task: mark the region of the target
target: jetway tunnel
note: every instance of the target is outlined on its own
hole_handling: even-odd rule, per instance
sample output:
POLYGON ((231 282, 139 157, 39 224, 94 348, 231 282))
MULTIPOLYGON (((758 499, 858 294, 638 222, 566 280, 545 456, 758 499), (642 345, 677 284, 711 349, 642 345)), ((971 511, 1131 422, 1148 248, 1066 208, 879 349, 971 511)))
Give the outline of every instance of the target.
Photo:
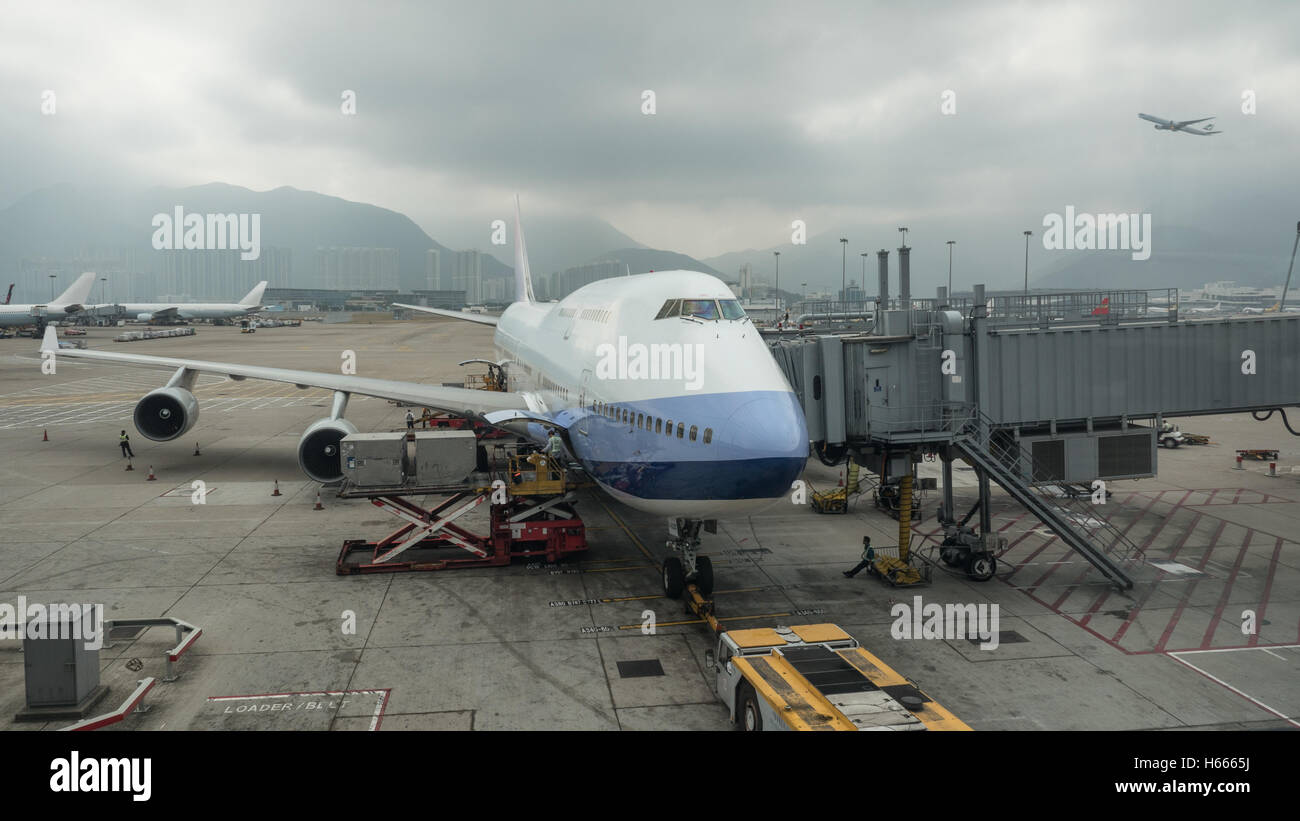
POLYGON ((946 300, 901 299, 879 303, 871 333, 815 336, 771 342, 771 350, 802 402, 815 455, 830 465, 849 459, 895 477, 926 452, 944 458, 944 520, 952 538, 965 541, 964 550, 992 555, 998 549, 988 521, 988 482, 994 480, 1118 586, 1132 586, 1124 567, 1141 560, 1140 552, 1089 505, 1063 513, 1068 504, 1042 491, 1045 486, 1155 476, 1158 458, 1157 430, 1166 417, 1263 411, 1300 405, 1300 316, 1286 314, 1206 319, 1150 318, 1142 310, 1089 313, 1087 305, 1146 304, 1123 294, 1102 304, 1096 292, 1078 292, 1001 307, 982 300, 964 310, 949 309, 946 300), (951 498, 951 459, 969 461, 981 479, 979 536, 957 521, 951 498), (1076 525, 1078 515, 1103 523, 1090 534, 1076 525))

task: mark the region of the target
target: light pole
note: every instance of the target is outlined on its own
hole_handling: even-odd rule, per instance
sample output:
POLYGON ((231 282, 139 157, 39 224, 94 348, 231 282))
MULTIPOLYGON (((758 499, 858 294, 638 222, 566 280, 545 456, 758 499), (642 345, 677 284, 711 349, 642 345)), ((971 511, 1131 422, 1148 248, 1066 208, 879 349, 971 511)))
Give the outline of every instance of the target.
POLYGON ((775 279, 776 301, 776 309, 779 321, 781 312, 780 301, 779 278, 779 261, 780 251, 774 251, 775 263, 775 279))
POLYGON ((1029 239, 1032 235, 1032 231, 1026 230, 1024 232, 1025 240, 1025 263, 1024 286, 1024 291, 1027 296, 1028 293, 1028 261, 1029 239))
MULTIPOLYGON (((806 303, 806 287, 807 283, 803 282, 801 285, 801 301, 806 303)), ((806 305, 804 309, 806 311, 806 305)))
POLYGON ((51 274, 47 276, 51 279, 51 304, 54 300, 55 296, 55 290, 54 292, 55 284, 56 274, 51 274))
POLYGON ((948 292, 947 292, 949 304, 952 304, 953 296, 952 271, 953 246, 956 242, 951 240, 946 243, 949 248, 949 261, 948 284, 948 292))
POLYGON ((840 294, 841 305, 846 301, 847 294, 846 289, 846 249, 848 240, 845 238, 840 238, 842 249, 842 288, 840 294))
POLYGON ((107 277, 101 277, 100 279, 103 284, 101 287, 101 298, 106 304, 107 300, 107 277))
POLYGON ((1293 246, 1293 251, 1288 269, 1288 274, 1278 306, 1279 313, 1284 312, 1285 308, 1285 303, 1291 279, 1297 248, 1300 248, 1300 222, 1297 222, 1297 237, 1293 246))
POLYGON ((869 252, 862 252, 861 255, 863 259, 862 281, 861 288, 863 294, 863 298, 865 301, 865 292, 866 276, 865 272, 867 259, 869 252))

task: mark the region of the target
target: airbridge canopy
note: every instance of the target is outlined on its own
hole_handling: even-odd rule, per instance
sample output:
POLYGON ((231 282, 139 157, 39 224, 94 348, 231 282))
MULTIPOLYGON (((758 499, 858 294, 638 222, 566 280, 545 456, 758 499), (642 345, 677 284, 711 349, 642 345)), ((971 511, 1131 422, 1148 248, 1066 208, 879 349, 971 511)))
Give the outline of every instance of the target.
POLYGON ((1274 316, 1071 328, 1020 330, 991 329, 975 341, 985 348, 977 354, 977 374, 981 408, 996 425, 1013 425, 1127 417, 1192 415, 1244 411, 1300 404, 1300 316, 1274 316))
POLYGON ((1016 323, 1005 318, 964 317, 957 310, 913 310, 878 311, 876 326, 881 333, 824 336, 774 342, 771 350, 802 400, 812 441, 855 444, 941 441, 957 435, 966 421, 978 417, 995 426, 1033 429, 1101 425, 1148 418, 1234 412, 1300 405, 1300 315, 1272 315, 1181 321, 1116 321, 1111 318, 1016 323))

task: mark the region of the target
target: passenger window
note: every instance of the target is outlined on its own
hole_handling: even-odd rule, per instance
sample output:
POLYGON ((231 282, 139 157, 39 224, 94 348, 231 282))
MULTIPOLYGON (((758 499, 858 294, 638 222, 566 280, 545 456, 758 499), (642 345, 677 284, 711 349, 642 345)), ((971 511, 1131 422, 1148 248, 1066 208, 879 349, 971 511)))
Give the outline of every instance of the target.
POLYGON ((655 418, 655 433, 662 433, 663 422, 662 418, 655 418))
POLYGON ((667 436, 671 437, 673 433, 673 423, 671 419, 666 421, 666 429, 665 431, 667 436))
POLYGON ((677 433, 676 431, 677 438, 682 439, 684 436, 684 423, 677 423, 677 433))
POLYGON ((628 423, 630 414, 628 410, 624 409, 622 413, 622 423, 628 423))
POLYGON ((698 430, 697 425, 691 425, 689 432, 689 439, 693 442, 697 440, 698 430))
POLYGON ((644 415, 638 412, 637 417, 636 425, 638 429, 644 428, 644 415))
POLYGON ((713 432, 711 428, 705 428, 703 440, 704 444, 710 444, 711 442, 713 432))

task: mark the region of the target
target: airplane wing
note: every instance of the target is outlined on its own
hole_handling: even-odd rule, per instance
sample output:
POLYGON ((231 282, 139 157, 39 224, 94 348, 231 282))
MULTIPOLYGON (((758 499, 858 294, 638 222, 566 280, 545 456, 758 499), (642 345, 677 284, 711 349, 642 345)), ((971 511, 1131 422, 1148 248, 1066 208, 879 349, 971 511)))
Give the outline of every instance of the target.
POLYGON ((431 314, 494 326, 498 324, 498 317, 481 314, 474 314, 465 312, 396 303, 392 303, 393 307, 403 308, 431 314))
POLYGON ((1181 121, 1174 124, 1180 127, 1184 127, 1198 123, 1203 122, 1214 119, 1214 117, 1209 117, 1186 121, 1181 121))
POLYGON ((1223 132, 1217 131, 1205 130, 1190 128, 1182 128, 1181 131, 1188 134, 1207 136, 1215 136, 1223 132))
POLYGON ((173 320, 179 317, 179 307, 175 306, 170 306, 151 312, 150 318, 156 320, 173 320))
POLYGON ((1171 122, 1167 120, 1142 113, 1139 113, 1138 117, 1150 122, 1167 125, 1171 124, 1171 122))
POLYGON ((199 372, 224 374, 238 381, 248 378, 292 384, 300 388, 318 388, 402 401, 481 420, 492 411, 530 411, 537 410, 525 394, 427 385, 419 383, 307 371, 83 349, 60 351, 54 326, 47 326, 40 350, 57 352, 56 356, 102 361, 172 370, 183 368, 199 372))

